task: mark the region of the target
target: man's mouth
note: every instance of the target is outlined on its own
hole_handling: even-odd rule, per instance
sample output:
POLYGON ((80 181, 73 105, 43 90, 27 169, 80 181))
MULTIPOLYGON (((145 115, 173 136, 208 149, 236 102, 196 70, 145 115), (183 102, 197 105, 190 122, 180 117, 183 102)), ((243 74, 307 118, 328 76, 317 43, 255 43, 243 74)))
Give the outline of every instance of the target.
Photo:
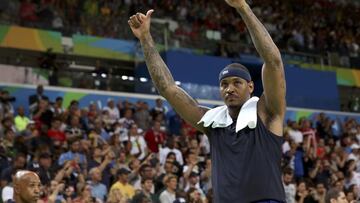
POLYGON ((239 98, 235 95, 227 95, 226 98, 228 101, 230 99, 231 100, 239 98))

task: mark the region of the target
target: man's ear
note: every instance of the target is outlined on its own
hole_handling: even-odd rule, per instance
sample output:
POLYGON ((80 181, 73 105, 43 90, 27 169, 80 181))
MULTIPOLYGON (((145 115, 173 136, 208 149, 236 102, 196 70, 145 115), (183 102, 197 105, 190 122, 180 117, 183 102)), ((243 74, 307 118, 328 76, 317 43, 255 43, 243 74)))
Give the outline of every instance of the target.
POLYGON ((17 194, 21 193, 20 185, 19 185, 18 181, 14 180, 13 183, 14 193, 17 194))
POLYGON ((251 82, 248 82, 249 93, 252 94, 254 90, 254 85, 253 81, 249 81, 251 82))

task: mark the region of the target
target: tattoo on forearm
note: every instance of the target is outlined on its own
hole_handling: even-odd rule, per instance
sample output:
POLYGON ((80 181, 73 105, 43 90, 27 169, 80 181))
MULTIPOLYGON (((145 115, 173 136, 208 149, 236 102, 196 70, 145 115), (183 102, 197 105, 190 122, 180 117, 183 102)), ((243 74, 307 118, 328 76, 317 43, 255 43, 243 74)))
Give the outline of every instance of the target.
POLYGON ((254 44, 258 52, 265 62, 271 63, 276 59, 281 59, 280 53, 277 47, 273 41, 270 35, 266 29, 263 25, 255 15, 249 6, 245 6, 243 10, 238 10, 238 11, 242 17, 242 18, 247 26, 254 44))
POLYGON ((142 40, 141 42, 143 49, 147 66, 151 77, 153 82, 155 86, 158 90, 161 95, 170 85, 176 84, 175 83, 175 82, 166 64, 165 64, 156 48, 154 43, 151 37, 149 37, 145 40, 142 40))

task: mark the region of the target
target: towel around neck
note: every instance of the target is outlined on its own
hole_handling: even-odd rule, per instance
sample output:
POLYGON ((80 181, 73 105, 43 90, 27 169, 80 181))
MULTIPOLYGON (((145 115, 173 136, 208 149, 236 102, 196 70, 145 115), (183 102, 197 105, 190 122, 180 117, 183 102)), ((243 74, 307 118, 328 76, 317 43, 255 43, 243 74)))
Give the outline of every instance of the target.
MULTIPOLYGON (((203 123, 204 128, 205 127, 209 127, 211 124, 211 128, 224 128, 230 126, 233 122, 233 120, 229 114, 229 113, 228 109, 226 105, 224 105, 212 109, 206 112, 199 122, 198 123, 198 124, 203 123)), ((255 128, 257 124, 257 103, 259 99, 258 97, 252 97, 244 103, 240 110, 240 111, 236 120, 236 132, 237 132, 243 129, 247 126, 251 129, 255 128)))

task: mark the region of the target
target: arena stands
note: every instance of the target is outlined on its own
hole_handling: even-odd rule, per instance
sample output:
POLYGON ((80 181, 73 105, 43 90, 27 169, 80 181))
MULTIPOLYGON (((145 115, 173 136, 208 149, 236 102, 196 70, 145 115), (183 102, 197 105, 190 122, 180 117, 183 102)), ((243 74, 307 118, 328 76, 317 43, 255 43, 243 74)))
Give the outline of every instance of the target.
MULTIPOLYGON (((82 203, 94 202, 105 203, 140 203, 144 202, 159 203, 212 203, 212 195, 210 145, 207 136, 197 131, 184 121, 162 100, 153 95, 139 95, 134 93, 134 88, 127 84, 112 82, 122 80, 130 83, 128 72, 121 70, 115 77, 116 68, 110 70, 104 62, 88 56, 81 59, 90 63, 96 68, 90 72, 73 72, 64 68, 74 81, 65 88, 54 87, 65 81, 51 81, 50 86, 12 85, 0 83, 0 176, 1 202, 12 202, 13 186, 12 176, 19 170, 26 169, 37 172, 43 185, 41 189, 41 202, 82 203), (105 90, 122 91, 133 91, 129 93, 109 92, 105 90), (112 90, 110 83, 118 88, 112 90)), ((244 24, 222 0, 207 1, 202 0, 0 0, 0 24, 12 26, 16 25, 60 32, 64 38, 78 34, 126 40, 133 39, 126 22, 129 15, 139 10, 155 9, 154 17, 159 19, 160 25, 165 22, 172 46, 207 50, 200 53, 238 59, 240 53, 254 53, 244 24), (233 45, 237 39, 241 39, 240 45, 233 45)), ((360 114, 332 112, 324 113, 309 113, 301 108, 289 113, 284 124, 284 136, 282 168, 287 203, 325 203, 326 192, 333 188, 343 190, 349 202, 360 202, 360 114)), ((300 52, 322 56, 331 53, 337 54, 343 67, 358 67, 360 35, 359 24, 360 6, 359 1, 335 0, 286 0, 251 0, 252 7, 269 30, 282 51, 291 53, 300 52)), ((53 56, 50 49, 42 52, 38 60, 40 69, 24 68, 25 62, 5 66, 8 59, 0 59, 2 75, 9 78, 22 71, 26 77, 16 75, 18 83, 42 84, 49 81, 44 75, 51 75, 55 69, 45 70, 49 63, 47 56, 53 56)), ((342 79, 340 70, 337 74, 338 81, 355 86, 343 94, 346 100, 351 96, 351 102, 344 104, 343 110, 360 112, 359 81, 354 73, 354 84, 342 79)), ((165 44, 163 26, 154 30, 158 43, 165 44)), ((56 52, 58 62, 68 57, 56 52)), ((13 56, 20 57, 36 58, 32 55, 13 56)), ((299 91, 306 86, 298 82, 299 91)), ((248 60, 253 61, 259 60, 251 55, 248 60)), ((326 98, 317 103, 328 101, 335 98, 326 98)), ((293 99, 303 102, 302 97, 293 99)), ((80 56, 74 55, 71 60, 80 56)), ((148 82, 148 78, 141 77, 148 82)))
MULTIPOLYGON (((79 0, 75 1, 45 0, 24 1, 14 0, 4 0, 0 9, 0 22, 8 23, 61 31, 69 35, 77 33, 114 38, 133 39, 129 29, 124 29, 129 16, 136 11, 145 11, 150 8, 156 9, 155 18, 170 19, 176 22, 175 27, 170 28, 171 40, 178 39, 182 47, 211 49, 214 54, 230 57, 237 57, 239 53, 238 47, 234 47, 231 43, 240 38, 243 45, 248 45, 240 51, 249 51, 247 46, 251 45, 244 23, 237 17, 237 13, 226 5, 223 1, 217 0, 209 2, 204 0, 191 1, 163 0, 158 1, 150 0, 139 0, 135 1, 125 0, 79 0), (221 42, 209 47, 212 43, 208 36, 209 31, 219 31, 221 42)), ((285 1, 252 0, 252 5, 255 11, 273 36, 274 40, 281 49, 293 52, 304 52, 325 55, 329 52, 337 52, 342 59, 342 65, 350 66, 350 62, 347 57, 358 58, 359 54, 360 33, 358 29, 360 26, 358 20, 360 11, 359 2, 355 1, 308 0, 302 1, 289 0, 285 1), (327 12, 335 8, 335 12, 327 12)), ((162 30, 156 35, 163 35, 162 30)))

